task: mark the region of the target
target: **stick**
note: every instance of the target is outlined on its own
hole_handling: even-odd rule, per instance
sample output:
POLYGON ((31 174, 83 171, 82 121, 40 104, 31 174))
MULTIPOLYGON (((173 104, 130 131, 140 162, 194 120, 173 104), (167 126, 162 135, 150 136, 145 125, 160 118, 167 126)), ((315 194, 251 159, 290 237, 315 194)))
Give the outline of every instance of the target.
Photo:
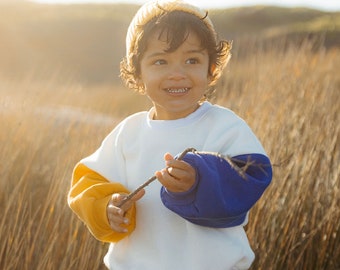
MULTIPOLYGON (((177 159, 178 160, 182 160, 187 153, 190 152, 205 154, 210 154, 218 157, 227 161, 231 167, 232 168, 244 179, 246 180, 247 179, 246 174, 247 169, 251 166, 256 166, 260 168, 264 173, 265 171, 263 167, 267 165, 259 164, 257 164, 249 158, 246 162, 244 161, 238 160, 234 158, 217 153, 213 152, 199 152, 194 148, 186 148, 180 155, 177 159), (240 168, 238 164, 244 165, 240 168)), ((121 207, 134 196, 141 190, 158 178, 155 176, 153 176, 150 178, 132 192, 127 195, 120 203, 117 207, 121 207)))

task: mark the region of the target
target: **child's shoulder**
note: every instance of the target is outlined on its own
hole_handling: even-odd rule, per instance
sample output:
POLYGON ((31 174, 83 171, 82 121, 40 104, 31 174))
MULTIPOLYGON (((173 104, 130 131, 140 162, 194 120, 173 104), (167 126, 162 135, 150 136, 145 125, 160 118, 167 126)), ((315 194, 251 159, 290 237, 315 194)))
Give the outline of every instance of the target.
POLYGON ((148 115, 148 111, 139 111, 141 112, 137 112, 130 115, 126 117, 123 121, 128 122, 134 121, 138 121, 142 119, 145 119, 148 115))
POLYGON ((217 104, 211 104, 211 106, 212 110, 213 110, 218 113, 231 114, 235 114, 235 112, 234 112, 230 109, 224 106, 217 104))
POLYGON ((230 120, 234 119, 236 121, 242 121, 243 123, 243 119, 230 109, 221 105, 215 104, 210 104, 210 107, 208 111, 209 113, 214 115, 214 117, 216 117, 230 120))
POLYGON ((145 120, 148 116, 148 112, 146 111, 140 111, 142 112, 137 112, 132 114, 128 116, 120 122, 119 126, 123 127, 125 128, 130 126, 131 127, 135 127, 144 122, 145 120))
POLYGON ((118 134, 123 135, 123 136, 127 134, 134 134, 139 130, 140 130, 147 117, 148 112, 144 111, 140 112, 138 112, 130 115, 125 118, 118 123, 112 130, 108 135, 107 137, 110 138, 118 136, 118 134))

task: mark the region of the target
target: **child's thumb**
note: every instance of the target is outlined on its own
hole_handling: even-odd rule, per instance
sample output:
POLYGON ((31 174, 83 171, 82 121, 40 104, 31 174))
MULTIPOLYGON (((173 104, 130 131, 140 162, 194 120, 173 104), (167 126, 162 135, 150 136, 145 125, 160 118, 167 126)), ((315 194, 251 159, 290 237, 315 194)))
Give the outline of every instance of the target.
POLYGON ((164 160, 167 161, 165 162, 173 160, 174 158, 170 153, 166 153, 164 156, 164 160))
POLYGON ((111 195, 111 201, 115 204, 120 203, 118 202, 122 201, 125 196, 121 194, 117 193, 115 193, 111 195))

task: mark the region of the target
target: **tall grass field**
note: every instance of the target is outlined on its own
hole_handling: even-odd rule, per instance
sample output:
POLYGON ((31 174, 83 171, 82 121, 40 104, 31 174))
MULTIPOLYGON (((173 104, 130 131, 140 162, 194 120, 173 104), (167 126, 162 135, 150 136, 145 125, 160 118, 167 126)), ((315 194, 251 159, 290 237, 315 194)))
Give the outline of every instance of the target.
MULTIPOLYGON (((228 107, 245 119, 260 139, 273 163, 274 174, 272 184, 250 212, 249 222, 246 227, 250 242, 256 255, 252 270, 284 270, 288 269, 309 270, 327 269, 332 270, 340 269, 340 155, 339 151, 340 111, 340 56, 338 48, 327 49, 307 41, 299 44, 290 44, 263 49, 259 47, 243 57, 234 55, 217 87, 216 97, 212 102, 228 107)), ((90 86, 71 80, 61 82, 53 77, 37 81, 27 76, 18 82, 2 77, 0 81, 0 207, 1 211, 0 226, 0 269, 10 270, 55 269, 105 269, 102 260, 108 246, 94 239, 83 224, 79 221, 67 206, 67 194, 70 184, 72 170, 77 161, 93 152, 100 144, 102 140, 118 122, 131 113, 149 109, 150 103, 145 96, 141 96, 119 85, 90 86)))

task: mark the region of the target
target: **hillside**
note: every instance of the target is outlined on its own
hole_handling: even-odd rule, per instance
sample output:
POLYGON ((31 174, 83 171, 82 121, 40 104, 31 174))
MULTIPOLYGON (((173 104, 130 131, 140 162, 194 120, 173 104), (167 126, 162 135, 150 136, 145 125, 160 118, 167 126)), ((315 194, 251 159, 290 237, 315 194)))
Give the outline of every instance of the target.
MULTIPOLYGON (((94 84, 118 81, 119 67, 119 62, 124 54, 124 43, 126 30, 129 23, 138 6, 134 5, 44 5, 17 1, 0 2, 0 78, 10 78, 14 80, 24 77, 41 79, 53 77, 59 77, 65 80, 75 80, 81 83, 94 84)), ((241 55, 247 52, 250 46, 255 47, 260 42, 262 46, 266 43, 270 44, 275 40, 298 40, 308 36, 322 36, 322 41, 326 47, 339 46, 340 18, 340 12, 332 13, 309 9, 295 9, 261 6, 208 11, 221 37, 234 40, 234 55, 241 55)))

